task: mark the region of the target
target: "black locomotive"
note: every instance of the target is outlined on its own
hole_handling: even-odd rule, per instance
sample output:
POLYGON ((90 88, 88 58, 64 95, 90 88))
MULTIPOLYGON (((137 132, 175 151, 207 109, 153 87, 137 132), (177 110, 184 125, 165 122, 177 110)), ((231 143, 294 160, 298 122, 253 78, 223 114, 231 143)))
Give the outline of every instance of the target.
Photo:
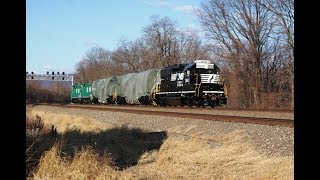
POLYGON ((195 62, 187 64, 180 64, 168 67, 161 69, 161 81, 158 92, 156 92, 156 100, 160 106, 173 105, 177 105, 184 106, 182 105, 193 106, 193 105, 200 106, 225 106, 227 102, 226 91, 225 87, 222 81, 220 81, 219 68, 214 64, 207 60, 196 60, 195 62))

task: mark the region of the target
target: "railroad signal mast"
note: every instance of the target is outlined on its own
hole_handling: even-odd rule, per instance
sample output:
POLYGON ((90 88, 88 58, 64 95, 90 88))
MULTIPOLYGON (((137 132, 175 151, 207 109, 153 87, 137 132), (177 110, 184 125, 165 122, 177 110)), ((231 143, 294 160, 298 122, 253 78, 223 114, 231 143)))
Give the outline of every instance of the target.
POLYGON ((48 70, 46 74, 34 74, 34 72, 28 73, 30 72, 26 72, 26 80, 35 80, 39 81, 43 80, 60 81, 71 81, 73 87, 73 76, 68 74, 65 74, 65 72, 62 72, 60 75, 60 72, 56 72, 56 75, 54 71, 51 73, 50 74, 48 70))

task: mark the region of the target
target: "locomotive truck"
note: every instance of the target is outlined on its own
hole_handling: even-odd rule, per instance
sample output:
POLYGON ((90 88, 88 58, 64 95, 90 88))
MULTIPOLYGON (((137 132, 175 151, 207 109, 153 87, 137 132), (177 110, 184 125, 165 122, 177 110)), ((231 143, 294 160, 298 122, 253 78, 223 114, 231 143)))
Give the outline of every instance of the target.
POLYGON ((71 103, 92 103, 115 104, 126 104, 139 105, 137 104, 164 106, 195 106, 202 107, 209 106, 213 107, 218 106, 225 106, 227 103, 227 90, 220 76, 220 70, 215 64, 208 60, 195 60, 194 62, 183 64, 177 64, 159 69, 160 68, 156 68, 135 73, 131 73, 120 76, 115 76, 99 79, 92 82, 88 82, 73 85, 71 96, 71 103))

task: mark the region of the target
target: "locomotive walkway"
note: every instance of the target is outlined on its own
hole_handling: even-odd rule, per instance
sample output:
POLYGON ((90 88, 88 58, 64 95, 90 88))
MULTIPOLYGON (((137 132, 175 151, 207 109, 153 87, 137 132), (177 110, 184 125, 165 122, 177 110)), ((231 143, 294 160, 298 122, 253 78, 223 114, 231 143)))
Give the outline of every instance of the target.
POLYGON ((114 106, 108 106, 107 108, 103 106, 81 105, 60 105, 52 104, 52 106, 55 106, 67 108, 74 108, 92 110, 106 111, 121 112, 138 114, 153 115, 168 116, 175 117, 190 118, 207 120, 218 121, 222 121, 236 123, 246 123, 263 125, 274 126, 294 127, 294 120, 290 119, 265 118, 257 117, 238 116, 222 115, 204 114, 200 112, 196 113, 175 112, 169 111, 156 111, 152 110, 140 109, 121 108, 114 106))

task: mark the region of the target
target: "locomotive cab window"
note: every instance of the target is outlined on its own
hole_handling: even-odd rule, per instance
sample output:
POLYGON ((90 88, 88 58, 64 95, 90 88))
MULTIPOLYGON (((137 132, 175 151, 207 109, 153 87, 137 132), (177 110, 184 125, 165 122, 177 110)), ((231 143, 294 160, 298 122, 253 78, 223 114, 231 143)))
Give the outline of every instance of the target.
POLYGON ((213 69, 206 69, 205 72, 207 74, 219 74, 220 73, 220 69, 215 65, 213 69))
POLYGON ((204 73, 209 74, 218 74, 218 71, 215 69, 208 69, 204 71, 206 72, 204 73))

